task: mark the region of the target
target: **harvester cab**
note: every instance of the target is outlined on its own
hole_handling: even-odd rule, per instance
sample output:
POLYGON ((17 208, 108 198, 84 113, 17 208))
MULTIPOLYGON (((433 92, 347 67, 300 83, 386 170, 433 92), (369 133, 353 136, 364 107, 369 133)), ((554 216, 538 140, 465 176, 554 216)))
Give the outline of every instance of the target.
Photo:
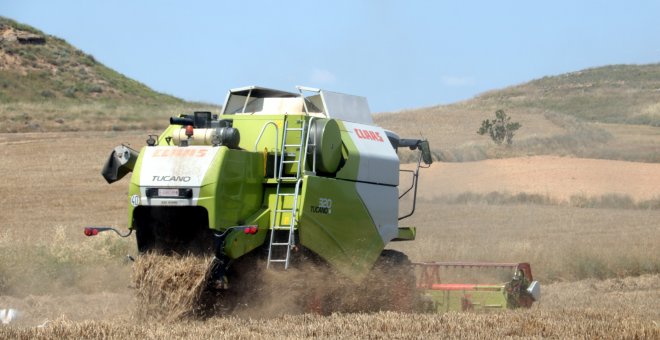
MULTIPOLYGON (((139 252, 211 254, 215 256, 211 279, 223 283, 221 288, 231 287, 233 274, 249 268, 240 268, 242 259, 255 258, 265 262, 266 267, 286 269, 312 259, 326 264, 336 273, 356 283, 364 281, 379 263, 394 263, 410 268, 404 272, 412 276, 412 267, 405 254, 383 250, 389 242, 415 239, 415 227, 400 227, 398 221, 414 214, 419 170, 433 163, 428 141, 419 139, 405 139, 374 124, 366 98, 299 86, 297 93, 252 86, 229 90, 220 115, 209 112, 196 112, 171 118, 169 126, 158 136, 150 135, 145 146, 138 151, 124 145, 116 146, 101 172, 109 184, 132 172, 127 196, 129 229, 135 232, 139 252), (401 170, 397 148, 407 148, 418 151, 417 166, 412 170, 401 170), (413 192, 412 211, 399 215, 399 199, 413 192), (412 172, 412 183, 399 192, 400 171, 412 172)), ((95 234, 102 230, 97 228, 89 232, 95 234)))

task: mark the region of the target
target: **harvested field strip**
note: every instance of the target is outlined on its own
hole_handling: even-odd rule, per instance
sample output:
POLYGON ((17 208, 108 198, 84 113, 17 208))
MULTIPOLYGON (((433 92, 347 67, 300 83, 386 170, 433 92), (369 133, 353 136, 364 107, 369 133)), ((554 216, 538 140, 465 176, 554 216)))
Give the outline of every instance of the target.
POLYGON ((627 209, 656 210, 660 210, 660 195, 655 198, 646 200, 635 200, 628 195, 616 194, 607 194, 599 196, 573 195, 567 200, 561 200, 548 195, 536 194, 530 194, 522 192, 515 194, 507 192, 495 192, 483 193, 465 192, 457 195, 444 195, 427 198, 422 197, 421 201, 437 204, 486 204, 493 205, 526 204, 553 205, 581 208, 627 209))
POLYGON ((307 314, 266 319, 215 318, 200 322, 126 324, 110 320, 93 322, 56 321, 44 328, 4 328, 0 330, 0 336, 15 339, 92 338, 119 339, 133 338, 146 339, 215 339, 219 337, 237 339, 292 338, 384 338, 393 339, 426 338, 480 338, 485 339, 511 337, 593 338, 612 339, 630 338, 651 339, 660 337, 660 329, 651 321, 638 319, 617 311, 605 311, 567 309, 559 311, 510 311, 494 314, 450 313, 441 315, 383 312, 371 314, 334 314, 328 317, 307 314))
MULTIPOLYGON (((588 197, 615 194, 629 197, 635 201, 656 199, 660 194, 660 164, 590 159, 570 158, 551 156, 529 157, 460 163, 434 163, 430 169, 424 169, 420 177, 420 184, 424 190, 420 190, 420 196, 428 198, 445 195, 457 195, 467 192, 480 193, 501 192, 537 194, 565 201, 576 195, 588 197)), ((406 183, 410 180, 402 177, 402 183, 406 183)))

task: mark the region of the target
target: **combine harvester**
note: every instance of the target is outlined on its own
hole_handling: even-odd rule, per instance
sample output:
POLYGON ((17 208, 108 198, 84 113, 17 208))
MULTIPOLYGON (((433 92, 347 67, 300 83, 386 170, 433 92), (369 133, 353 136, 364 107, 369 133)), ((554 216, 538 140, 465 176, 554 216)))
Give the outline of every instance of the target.
MULTIPOLYGON (((389 242, 415 240, 415 227, 400 227, 399 221, 414 214, 419 170, 433 162, 427 140, 406 139, 375 125, 365 98, 301 86, 296 93, 251 86, 229 91, 220 116, 203 111, 171 118, 169 127, 159 136, 149 136, 147 143, 139 152, 124 145, 116 146, 101 172, 109 184, 132 172, 129 188, 129 229, 135 232, 139 252, 213 254, 208 284, 228 297, 244 295, 242 285, 257 263, 264 263, 267 268, 284 270, 311 264, 328 267, 328 272, 372 294, 371 301, 380 301, 377 305, 364 309, 409 311, 420 310, 453 310, 528 307, 538 298, 538 284, 533 281, 529 264, 485 264, 411 263, 403 252, 383 249, 389 242), (506 266, 512 270, 510 281, 496 285, 451 285, 440 282, 440 269, 448 266, 506 266), (397 148, 417 149, 419 156, 415 170, 401 170, 397 148), (412 194, 412 211, 399 214, 399 200, 412 194), (399 189, 399 171, 409 171, 412 175, 411 185, 399 189)), ((319 307, 327 298, 317 296, 315 301, 304 302, 318 311, 331 312, 327 307, 319 307)), ((84 230, 89 237, 114 228, 107 227, 89 227, 84 230)))

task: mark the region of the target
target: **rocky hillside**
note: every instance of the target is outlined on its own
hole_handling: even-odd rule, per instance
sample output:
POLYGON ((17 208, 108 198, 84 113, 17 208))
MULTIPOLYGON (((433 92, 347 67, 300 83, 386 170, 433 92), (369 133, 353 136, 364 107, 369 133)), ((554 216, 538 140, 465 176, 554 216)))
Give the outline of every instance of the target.
POLYGON ((75 48, 62 39, 49 35, 29 26, 20 24, 9 19, 0 17, 0 103, 49 100, 80 101, 100 100, 120 102, 145 101, 156 103, 182 103, 180 99, 155 92, 143 84, 128 78, 96 61, 94 57, 75 48))
POLYGON ((156 92, 145 85, 129 78, 101 64, 92 56, 72 46, 62 39, 4 17, 0 17, 0 132, 28 132, 94 130, 161 129, 166 125, 168 116, 199 109, 217 110, 217 106, 186 102, 176 97, 156 92))

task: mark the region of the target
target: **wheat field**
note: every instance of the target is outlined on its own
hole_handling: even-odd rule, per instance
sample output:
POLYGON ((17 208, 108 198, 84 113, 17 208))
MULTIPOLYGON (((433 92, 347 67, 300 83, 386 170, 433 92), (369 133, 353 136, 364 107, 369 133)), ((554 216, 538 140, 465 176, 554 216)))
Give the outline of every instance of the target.
MULTIPOLYGON (((391 247, 405 252, 414 260, 531 261, 535 279, 542 281, 542 299, 530 309, 483 314, 469 312, 440 314, 381 312, 375 313, 337 313, 327 316, 259 310, 232 316, 215 316, 204 319, 175 318, 166 320, 144 318, 136 301, 139 290, 133 279, 135 265, 126 259, 127 254, 136 255, 134 238, 121 239, 112 235, 84 238, 81 227, 92 225, 112 225, 126 228, 126 179, 108 186, 100 175, 100 169, 112 147, 124 141, 138 147, 144 144, 148 132, 65 132, 53 133, 0 134, 0 172, 4 177, 0 187, 1 218, 0 239, 0 308, 15 308, 21 313, 16 321, 0 327, 0 338, 23 339, 79 338, 144 339, 181 338, 359 338, 660 338, 660 241, 660 209, 585 208, 548 202, 541 204, 532 200, 506 203, 475 200, 447 200, 424 193, 413 217, 401 223, 418 227, 418 240, 411 242, 394 243, 391 247)), ((431 188, 427 185, 420 187, 420 194, 431 188)))

